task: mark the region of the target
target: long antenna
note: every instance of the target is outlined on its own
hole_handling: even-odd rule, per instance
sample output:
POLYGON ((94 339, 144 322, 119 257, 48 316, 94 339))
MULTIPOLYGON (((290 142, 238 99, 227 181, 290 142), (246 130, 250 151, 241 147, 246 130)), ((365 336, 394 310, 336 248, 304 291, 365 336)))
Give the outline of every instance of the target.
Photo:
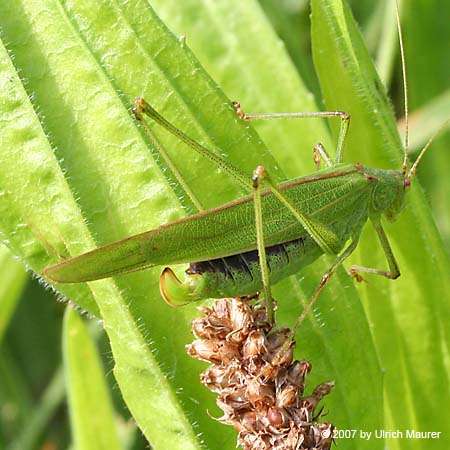
POLYGON ((409 161, 408 157, 409 135, 408 110, 408 96, 407 79, 405 57, 403 42, 403 38, 401 25, 400 18, 399 8, 399 4, 398 0, 395 0, 395 4, 396 16, 401 58, 403 83, 404 101, 405 138, 404 147, 404 157, 402 167, 402 171, 404 175, 406 174, 409 161))

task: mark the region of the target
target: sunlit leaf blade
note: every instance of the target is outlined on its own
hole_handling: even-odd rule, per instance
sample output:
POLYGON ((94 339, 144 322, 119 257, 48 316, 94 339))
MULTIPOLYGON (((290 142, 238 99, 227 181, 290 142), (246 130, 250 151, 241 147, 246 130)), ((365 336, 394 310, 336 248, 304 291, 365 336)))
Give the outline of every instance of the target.
MULTIPOLYGON (((80 211, 76 209, 75 202, 32 105, 3 44, 0 48, 0 90, 1 94, 0 119, 1 123, 0 182, 1 195, 0 208, 0 220, 2 240, 14 254, 23 258, 27 265, 38 271, 52 260, 48 255, 52 254, 54 259, 57 255, 61 257, 87 249, 89 244, 79 242, 88 239, 80 211), (63 246, 59 235, 67 233, 67 243, 63 246)), ((66 287, 60 291, 65 294, 75 296, 82 306, 96 312, 97 310, 85 287, 78 288, 66 287)))

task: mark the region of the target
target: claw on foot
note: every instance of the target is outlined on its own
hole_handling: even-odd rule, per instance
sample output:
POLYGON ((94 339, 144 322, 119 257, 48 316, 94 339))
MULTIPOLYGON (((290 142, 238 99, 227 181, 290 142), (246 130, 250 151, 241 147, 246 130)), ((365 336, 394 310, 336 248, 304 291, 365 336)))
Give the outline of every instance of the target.
POLYGON ((366 279, 361 276, 355 269, 351 268, 349 270, 350 277, 351 276, 358 282, 363 282, 367 283, 366 279))

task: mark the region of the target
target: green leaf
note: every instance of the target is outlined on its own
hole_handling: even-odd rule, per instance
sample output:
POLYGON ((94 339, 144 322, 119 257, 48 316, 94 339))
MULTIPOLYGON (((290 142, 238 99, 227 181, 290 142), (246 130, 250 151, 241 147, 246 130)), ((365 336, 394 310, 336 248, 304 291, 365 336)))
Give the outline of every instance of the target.
POLYGON ((74 444, 78 450, 119 450, 123 448, 119 442, 117 428, 114 422, 114 414, 103 370, 95 344, 86 327, 76 311, 68 307, 65 312, 63 335, 63 350, 65 373, 74 444))
MULTIPOLYGON (((85 229, 82 216, 68 187, 48 140, 6 49, 0 45, 0 88, 1 96, 0 121, 2 132, 0 136, 0 145, 2 149, 0 156, 0 236, 14 254, 23 258, 24 262, 37 272, 52 260, 47 254, 60 255, 67 256, 70 251, 76 253, 88 248, 89 237, 85 229), (60 239, 63 235, 67 235, 67 245, 63 244, 60 239)), ((91 298, 87 298, 87 287, 64 287, 61 292, 78 300, 79 304, 95 313, 97 309, 91 298)), ((4 10, 4 20, 9 16, 4 10)), ((0 8, 4 8, 8 5, 2 4, 0 8)), ((28 55, 35 62, 34 56, 28 55)), ((13 27, 19 24, 11 23, 13 27)))

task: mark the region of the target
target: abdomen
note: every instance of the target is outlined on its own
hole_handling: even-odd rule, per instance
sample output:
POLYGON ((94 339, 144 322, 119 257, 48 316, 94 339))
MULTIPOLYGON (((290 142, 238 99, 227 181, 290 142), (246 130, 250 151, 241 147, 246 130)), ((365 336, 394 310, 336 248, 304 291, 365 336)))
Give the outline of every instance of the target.
MULTIPOLYGON (((262 290, 262 280, 257 249, 243 253, 206 261, 191 263, 186 272, 186 278, 193 277, 197 279, 201 277, 203 286, 202 293, 202 298, 216 298, 251 295, 262 290)), ((266 251, 271 283, 275 283, 284 278, 297 272, 304 266, 310 264, 322 254, 321 248, 308 236, 268 247, 266 251)))

